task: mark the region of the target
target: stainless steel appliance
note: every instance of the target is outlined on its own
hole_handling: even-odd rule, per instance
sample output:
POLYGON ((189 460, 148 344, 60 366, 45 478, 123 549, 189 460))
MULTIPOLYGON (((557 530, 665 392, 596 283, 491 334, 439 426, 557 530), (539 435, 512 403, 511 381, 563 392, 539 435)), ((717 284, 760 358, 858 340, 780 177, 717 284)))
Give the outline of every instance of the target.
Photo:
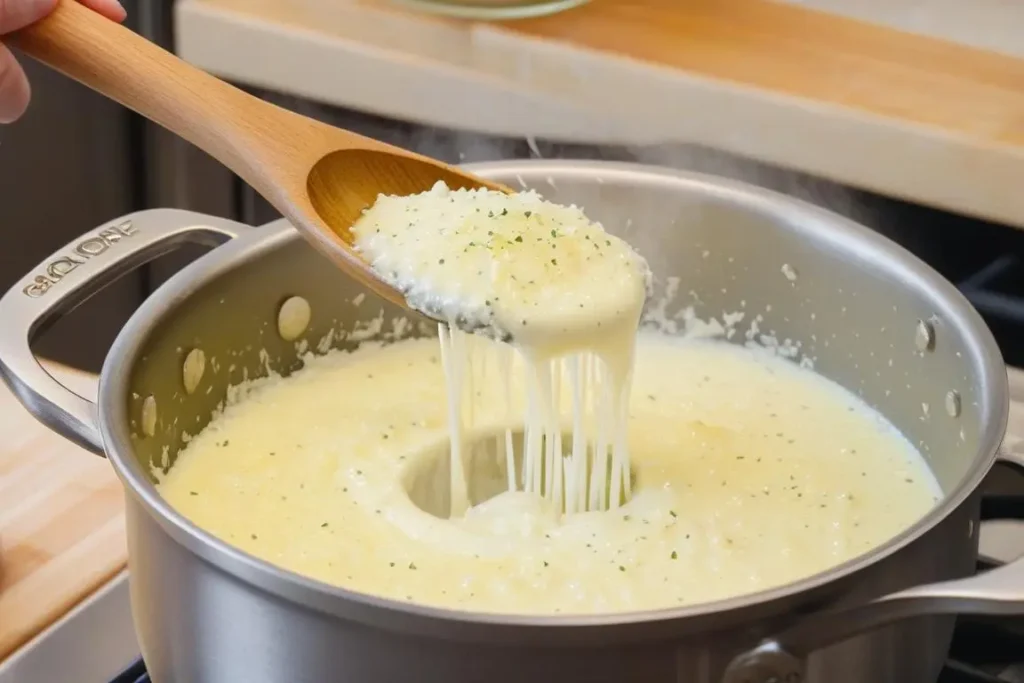
MULTIPOLYGON (((718 681, 731 661, 729 682, 801 681, 796 659, 812 651, 805 680, 840 683, 934 681, 942 669, 953 623, 946 617, 898 621, 905 617, 969 612, 1004 614, 1022 611, 1021 562, 974 578, 981 484, 1003 435, 1007 398, 1002 359, 979 317, 951 285, 894 245, 835 216, 751 187, 653 169, 568 162, 521 162, 479 168, 498 180, 544 187, 548 197, 585 205, 594 216, 638 246, 661 278, 684 270, 703 294, 700 313, 712 315, 738 307, 741 291, 749 310, 766 310, 766 325, 795 340, 842 333, 832 344, 808 348, 820 371, 860 393, 921 446, 947 495, 922 523, 856 561, 776 590, 698 607, 628 616, 526 618, 494 617, 399 604, 317 584, 251 558, 195 528, 160 500, 147 476, 149 465, 181 445, 179 425, 205 421, 229 383, 262 368, 256 353, 240 357, 235 371, 218 376, 213 392, 184 398, 178 389, 184 352, 198 344, 210 355, 244 348, 258 338, 280 370, 295 367, 295 348, 261 331, 285 293, 306 296, 315 312, 309 335, 320 336, 334 320, 350 321, 378 311, 344 304, 359 291, 281 222, 253 231, 208 217, 156 212, 117 222, 90 236, 91 241, 115 233, 106 256, 87 260, 55 282, 41 282, 34 272, 0 302, 0 314, 25 336, 34 323, 94 288, 97 276, 183 240, 231 241, 171 281, 134 316, 113 348, 102 383, 98 423, 92 404, 67 393, 33 366, 24 337, 5 336, 0 350, 5 376, 43 420, 86 446, 106 450, 129 491, 128 518, 133 602, 142 651, 158 683, 217 681, 422 680, 523 680, 556 672, 593 681, 658 680, 718 681), (162 410, 161 428, 148 435, 133 429, 147 400, 162 410), (900 371, 915 379, 901 390, 882 379, 900 371), (762 639, 770 639, 746 659, 732 660, 762 639), (700 265, 705 248, 719 255, 712 266, 700 265), (935 417, 921 420, 921 405, 936 404, 935 417), (800 274, 796 283, 779 272, 784 263, 800 274), (42 286, 42 294, 26 302, 21 292, 42 286), (893 651, 914 651, 913 658, 892 658, 893 651), (875 596, 907 590, 879 602, 875 596)), ((1021 459, 1008 449, 1006 461, 1021 459)))

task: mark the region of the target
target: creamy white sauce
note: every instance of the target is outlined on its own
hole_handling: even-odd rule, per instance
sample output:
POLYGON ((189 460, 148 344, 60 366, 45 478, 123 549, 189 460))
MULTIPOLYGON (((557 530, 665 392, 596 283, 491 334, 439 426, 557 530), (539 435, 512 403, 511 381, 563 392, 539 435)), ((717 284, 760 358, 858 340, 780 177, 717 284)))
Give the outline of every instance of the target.
POLYGON ((579 208, 548 203, 534 192, 508 194, 484 189, 452 191, 440 182, 431 191, 409 196, 381 196, 352 227, 356 245, 379 275, 403 293, 412 307, 447 322, 439 331, 446 386, 451 444, 451 516, 463 515, 468 507, 467 485, 462 465, 467 433, 474 430, 474 386, 482 380, 477 366, 505 362, 500 351, 485 349, 492 358, 471 358, 463 328, 509 341, 523 362, 528 399, 525 419, 524 468, 519 475, 507 466, 508 490, 540 493, 558 509, 569 513, 615 508, 630 495, 625 410, 633 364, 635 334, 650 281, 649 266, 630 246, 587 218, 579 208), (570 459, 562 461, 562 431, 555 408, 564 388, 574 401, 570 459))
MULTIPOLYGON (((492 612, 579 613, 643 610, 729 597, 793 581, 851 558, 895 535, 929 509, 939 489, 918 455, 887 422, 838 387, 769 353, 701 340, 635 334, 651 278, 645 261, 575 207, 554 206, 533 193, 449 190, 441 184, 421 196, 380 198, 353 227, 357 245, 380 275, 404 293, 412 306, 442 320, 436 340, 407 341, 307 359, 307 367, 290 378, 257 380, 232 390, 225 410, 186 447, 159 487, 165 498, 198 525, 253 554, 300 573, 368 593, 423 603, 492 612), (500 342, 463 331, 483 331, 500 342)), ((726 317, 724 325, 698 325, 691 315, 682 321, 695 335, 719 335, 743 317, 726 317)), ((384 330, 382 318, 373 325, 348 339, 370 339, 384 330)), ((295 339, 309 322, 307 315, 281 336, 295 339)))
MULTIPOLYGON (((632 499, 616 511, 561 515, 547 498, 507 489, 506 430, 521 432, 529 405, 522 358, 476 366, 473 375, 473 426, 464 451, 469 512, 453 519, 447 518, 449 427, 445 381, 437 340, 425 339, 307 358, 307 367, 290 377, 255 380, 232 391, 228 406, 185 448, 158 489, 173 506, 200 527, 250 553, 298 573, 366 593, 422 603, 482 611, 544 614, 631 611, 703 602, 781 585, 826 569, 877 546, 918 520, 933 504, 939 488, 920 456, 892 426, 848 392, 807 370, 764 352, 707 340, 684 341, 645 333, 638 338, 634 380, 628 408, 628 440, 636 480, 632 499)), ((501 357, 490 340, 466 335, 469 357, 501 357)), ((557 415, 568 433, 573 417, 572 397, 562 391, 557 415)))

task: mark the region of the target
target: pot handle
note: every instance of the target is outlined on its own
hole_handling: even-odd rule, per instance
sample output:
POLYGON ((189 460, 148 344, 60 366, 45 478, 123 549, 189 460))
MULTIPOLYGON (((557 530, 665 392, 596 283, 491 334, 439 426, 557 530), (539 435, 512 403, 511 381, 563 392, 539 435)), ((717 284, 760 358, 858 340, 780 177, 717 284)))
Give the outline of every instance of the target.
POLYGON ((0 300, 0 376, 30 413, 46 426, 89 451, 103 455, 103 445, 97 424, 96 405, 63 386, 40 365, 30 346, 34 338, 49 325, 122 276, 142 265, 185 244, 201 244, 216 246, 238 236, 248 226, 189 211, 159 209, 133 213, 88 233, 51 255, 8 290, 0 300))
MULTIPOLYGON (((885 625, 910 617, 946 614, 969 614, 999 616, 1024 616, 1024 557, 968 578, 918 586, 881 597, 864 604, 809 616, 783 632, 734 658, 724 672, 723 683, 804 683, 803 661, 811 652, 885 625)), ((999 453, 998 461, 1018 468, 1024 473, 1024 455, 1008 449, 999 453)))

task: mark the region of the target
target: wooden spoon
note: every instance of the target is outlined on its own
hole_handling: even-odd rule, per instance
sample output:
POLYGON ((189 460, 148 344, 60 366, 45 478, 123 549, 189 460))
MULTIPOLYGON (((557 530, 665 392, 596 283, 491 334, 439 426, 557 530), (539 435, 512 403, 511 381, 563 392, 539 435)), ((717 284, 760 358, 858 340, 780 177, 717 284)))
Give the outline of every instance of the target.
POLYGON ((146 117, 199 147, 240 176, 282 213, 316 247, 335 261, 343 270, 385 298, 406 307, 405 296, 377 277, 354 247, 350 227, 380 193, 404 195, 425 191, 441 179, 452 189, 486 187, 509 192, 505 187, 462 172, 441 162, 299 115, 258 99, 190 65, 124 27, 106 19, 73 0, 61 0, 53 13, 42 21, 7 36, 3 40, 36 59, 146 117))

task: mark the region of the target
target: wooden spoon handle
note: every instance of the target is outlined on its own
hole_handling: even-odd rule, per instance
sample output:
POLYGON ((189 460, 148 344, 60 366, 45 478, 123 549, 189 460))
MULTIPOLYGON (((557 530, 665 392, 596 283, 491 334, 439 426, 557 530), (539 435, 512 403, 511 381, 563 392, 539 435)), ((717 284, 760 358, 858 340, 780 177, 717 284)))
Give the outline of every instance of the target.
POLYGON ((190 65, 128 29, 103 17, 73 0, 60 0, 55 10, 46 19, 4 37, 5 41, 34 58, 152 120, 207 152, 257 187, 262 185, 261 162, 252 155, 254 145, 273 144, 273 131, 289 113, 262 101, 190 65))

